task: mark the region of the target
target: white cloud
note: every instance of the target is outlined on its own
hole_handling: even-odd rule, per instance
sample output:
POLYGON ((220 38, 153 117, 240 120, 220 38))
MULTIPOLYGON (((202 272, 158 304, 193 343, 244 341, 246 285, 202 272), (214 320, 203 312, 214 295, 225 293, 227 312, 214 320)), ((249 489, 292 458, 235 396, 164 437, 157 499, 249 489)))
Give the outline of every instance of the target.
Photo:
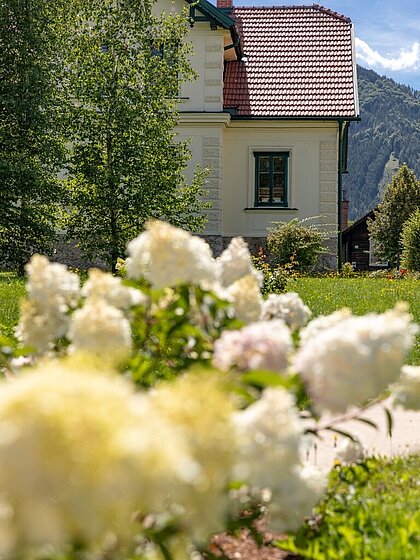
POLYGON ((416 70, 420 65, 420 46, 418 42, 413 43, 410 51, 401 50, 398 58, 388 58, 381 55, 378 51, 374 50, 364 41, 356 37, 356 48, 357 58, 370 66, 376 67, 379 66, 393 71, 406 70, 416 70))

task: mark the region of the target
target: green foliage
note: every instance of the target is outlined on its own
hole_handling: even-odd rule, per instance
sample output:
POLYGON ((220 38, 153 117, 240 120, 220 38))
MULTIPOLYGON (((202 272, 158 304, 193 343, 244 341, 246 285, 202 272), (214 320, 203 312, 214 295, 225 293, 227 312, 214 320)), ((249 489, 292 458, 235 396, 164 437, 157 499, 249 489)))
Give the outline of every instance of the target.
POLYGON ((280 541, 278 545, 311 560, 400 560, 417 560, 420 555, 420 514, 418 506, 420 498, 420 488, 418 484, 418 473, 420 466, 420 455, 404 458, 397 458, 393 460, 372 458, 361 464, 343 468, 338 466, 331 472, 329 487, 326 497, 296 536, 286 541, 280 541))
POLYGON ((321 253, 325 252, 325 248, 323 242, 326 238, 326 234, 312 224, 307 224, 305 220, 294 219, 289 222, 279 222, 273 227, 269 229, 269 233, 267 239, 267 245, 270 259, 277 265, 283 266, 293 264, 293 268, 297 270, 304 270, 316 264, 321 253))
MULTIPOLYGON (((153 386, 159 380, 172 378, 195 364, 210 366, 213 344, 224 329, 230 329, 242 326, 241 322, 230 317, 228 311, 229 304, 213 293, 203 290, 199 287, 183 285, 173 289, 152 290, 142 283, 141 290, 148 295, 148 304, 137 306, 133 311, 132 325, 134 344, 138 351, 134 357, 123 366, 135 383, 145 387, 153 386)), ((139 286, 136 282, 125 281, 128 285, 139 286)))
POLYGON ((402 266, 412 271, 420 271, 420 206, 409 218, 404 224, 401 235, 401 241, 403 249, 402 256, 402 266))
POLYGON ((178 118, 178 91, 182 82, 194 76, 188 60, 189 46, 182 41, 187 29, 187 17, 171 14, 157 18, 152 15, 152 2, 97 0, 89 2, 73 0, 70 4, 68 24, 70 32, 64 63, 66 70, 63 86, 68 98, 75 101, 68 105, 66 118, 68 138, 72 145, 69 163, 69 204, 71 211, 63 217, 69 238, 78 240, 87 258, 101 258, 115 269, 118 257, 124 256, 126 242, 141 232, 148 218, 161 218, 177 226, 198 230, 206 221, 199 211, 204 207, 199 198, 202 193, 203 171, 198 171, 192 184, 187 185, 182 172, 191 156, 186 143, 175 141, 175 128, 178 118))
POLYGON ((349 135, 349 159, 348 166, 350 173, 343 176, 343 187, 346 191, 350 202, 350 218, 355 219, 365 214, 379 203, 382 189, 390 180, 394 169, 404 162, 420 177, 420 162, 418 155, 420 148, 420 124, 418 116, 420 109, 420 92, 399 84, 384 76, 380 76, 373 71, 357 66, 361 122, 351 124, 349 135))
POLYGON ((403 225, 413 212, 420 207, 420 182, 412 171, 404 163, 385 190, 383 201, 378 206, 374 213, 374 219, 368 221, 368 228, 371 238, 375 244, 375 253, 381 258, 388 261, 392 267, 399 264, 402 249, 400 239, 403 225))
POLYGON ((57 28, 53 23, 57 20, 61 2, 28 1, 20 0, 6 0, 0 3, 0 49, 1 53, 0 74, 0 262, 22 273, 24 264, 34 252, 50 253, 55 240, 56 204, 60 197, 61 190, 57 175, 63 161, 63 143, 58 133, 59 111, 57 77, 61 62, 58 55, 57 28))

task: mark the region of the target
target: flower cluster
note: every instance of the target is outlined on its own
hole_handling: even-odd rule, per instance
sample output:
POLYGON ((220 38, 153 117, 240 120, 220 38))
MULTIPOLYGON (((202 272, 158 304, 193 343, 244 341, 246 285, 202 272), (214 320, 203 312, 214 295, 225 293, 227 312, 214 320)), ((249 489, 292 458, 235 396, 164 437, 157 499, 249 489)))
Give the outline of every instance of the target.
POLYGON ((52 364, 24 374, 9 382, 2 382, 0 398, 0 495, 2 514, 0 521, 0 547, 2 555, 47 543, 59 545, 76 541, 89 543, 93 547, 101 546, 110 533, 119 538, 127 538, 134 528, 130 526, 130 515, 139 504, 142 488, 138 480, 139 464, 135 447, 131 442, 137 439, 139 419, 134 407, 130 404, 135 395, 130 385, 121 377, 101 375, 94 371, 81 372, 74 368, 56 364, 52 364))
POLYGON ((330 325, 314 329, 316 336, 305 336, 302 346, 294 358, 294 367, 302 376, 313 399, 315 408, 319 411, 343 412, 349 407, 360 403, 378 395, 397 379, 406 356, 413 343, 417 329, 411 322, 411 318, 405 305, 398 305, 393 309, 381 315, 373 314, 358 317, 350 315, 338 323, 335 316, 330 325))
POLYGON ((86 299, 83 307, 75 311, 72 318, 68 333, 68 337, 72 344, 70 348, 72 351, 81 350, 101 355, 105 358, 117 361, 124 358, 129 352, 131 348, 131 328, 128 320, 120 309, 111 305, 101 298, 92 296, 86 299))
POLYGON ((218 273, 218 278, 222 287, 227 287, 243 277, 253 273, 254 269, 252 262, 251 255, 247 245, 241 237, 237 237, 232 239, 228 247, 216 261, 219 268, 218 273))
POLYGON ((209 245, 203 240, 164 222, 152 221, 147 224, 147 230, 129 243, 127 249, 129 257, 126 262, 128 277, 138 279, 143 276, 147 278, 155 289, 187 283, 212 285, 216 279, 216 266, 209 245))
POLYGON ((97 269, 90 269, 88 278, 81 291, 82 295, 87 298, 92 297, 103 299, 106 303, 118 309, 125 310, 134 305, 146 304, 147 300, 146 296, 140 290, 125 286, 122 283, 121 278, 103 272, 97 269))
POLYGON ((262 307, 261 320, 269 320, 274 318, 283 319, 293 332, 305 326, 311 316, 311 312, 297 293, 290 292, 283 294, 269 294, 262 307))
POLYGON ((303 468, 299 459, 299 447, 303 431, 292 396, 283 389, 266 389, 260 400, 235 415, 235 421, 239 446, 235 473, 237 479, 245 481, 251 487, 251 494, 266 503, 272 528, 277 531, 293 530, 298 528, 304 516, 308 514, 321 495, 326 483, 325 477, 317 470, 309 471, 303 468))
POLYGON ((69 323, 69 317, 68 313, 77 303, 80 291, 79 278, 75 273, 69 272, 64 265, 57 263, 51 263, 48 258, 40 255, 34 255, 25 268, 28 275, 27 290, 29 299, 24 302, 21 309, 21 315, 17 331, 18 336, 25 345, 34 347, 41 354, 51 347, 53 342, 66 334, 69 323))
POLYGON ((196 541, 205 541, 213 531, 222 529, 228 505, 226 490, 231 475, 234 452, 232 406, 224 390, 214 379, 199 377, 185 378, 147 395, 136 394, 131 384, 122 377, 99 373, 95 367, 85 369, 80 361, 73 363, 43 365, 11 382, 3 383, 0 399, 0 490, 2 512, 10 512, 0 518, 1 550, 5 555, 17 550, 36 548, 46 543, 61 545, 75 541, 87 543, 94 548, 102 546, 110 535, 125 540, 139 530, 130 520, 134 511, 179 518, 183 529, 196 541))
POLYGON ((256 322, 239 330, 231 331, 224 331, 221 336, 214 344, 213 364, 218 368, 224 371, 234 368, 243 371, 258 369, 277 371, 282 371, 286 369, 288 364, 288 355, 292 348, 292 341, 290 332, 283 321, 278 320, 256 322))
POLYGON ((232 303, 236 317, 245 323, 251 323, 258 320, 261 313, 262 303, 262 299, 257 277, 251 273, 233 282, 226 292, 226 298, 230 300, 232 303))

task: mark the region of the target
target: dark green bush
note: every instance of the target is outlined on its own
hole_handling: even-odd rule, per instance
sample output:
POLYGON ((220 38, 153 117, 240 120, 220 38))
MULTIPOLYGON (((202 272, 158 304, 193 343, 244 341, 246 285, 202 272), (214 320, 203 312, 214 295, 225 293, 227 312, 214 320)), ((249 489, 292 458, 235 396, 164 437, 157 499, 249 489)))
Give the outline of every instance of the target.
POLYGON ((267 244, 270 260, 276 265, 284 266, 293 263, 294 270, 306 270, 317 263, 320 254, 326 251, 324 244, 326 234, 312 224, 307 224, 305 220, 301 221, 295 219, 288 222, 278 222, 273 228, 269 228, 269 234, 267 238, 267 244))

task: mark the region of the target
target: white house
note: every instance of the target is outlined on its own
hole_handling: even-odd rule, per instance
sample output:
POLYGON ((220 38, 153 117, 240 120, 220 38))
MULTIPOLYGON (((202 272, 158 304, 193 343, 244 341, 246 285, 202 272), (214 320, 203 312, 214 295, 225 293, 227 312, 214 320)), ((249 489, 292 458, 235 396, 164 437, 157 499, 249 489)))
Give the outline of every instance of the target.
POLYGON ((198 80, 182 85, 179 127, 179 137, 191 139, 192 161, 187 175, 199 164, 210 169, 207 187, 212 206, 206 232, 216 251, 221 250, 232 236, 242 235, 253 246, 267 235, 266 228, 273 222, 322 215, 329 224, 340 224, 341 173, 346 172, 348 127, 359 115, 353 26, 350 19, 321 6, 233 7, 232 0, 218 0, 217 7, 206 0, 160 0, 158 9, 179 10, 188 3, 192 27, 187 38, 194 45, 192 63, 198 75, 198 80))

